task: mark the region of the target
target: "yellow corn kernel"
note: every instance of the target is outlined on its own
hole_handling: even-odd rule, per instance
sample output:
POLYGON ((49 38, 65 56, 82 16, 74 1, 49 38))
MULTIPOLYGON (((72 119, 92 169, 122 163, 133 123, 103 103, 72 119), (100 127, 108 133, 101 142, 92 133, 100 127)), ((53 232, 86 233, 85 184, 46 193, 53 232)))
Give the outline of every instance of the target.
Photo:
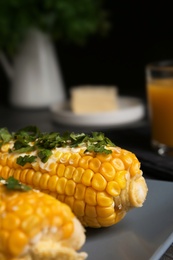
MULTIPOLYGON (((26 183, 26 176, 28 172, 28 171, 32 171, 28 169, 25 169, 21 171, 20 180, 21 182, 26 183)), ((29 183, 31 184, 33 180, 29 183)), ((10 176, 12 176, 15 174, 13 173, 14 174, 10 176)), ((33 172, 34 174, 34 171, 33 172)))
POLYGON ((79 160, 81 157, 79 153, 75 153, 71 154, 71 155, 69 159, 69 164, 75 167, 79 166, 78 165, 79 160))
POLYGON ((19 219, 25 218, 29 216, 33 213, 33 207, 31 205, 24 203, 20 205, 16 205, 16 208, 15 206, 13 211, 15 212, 16 216, 18 216, 19 219))
POLYGON ((80 158, 79 163, 79 167, 81 167, 85 169, 89 168, 89 163, 92 158, 92 156, 82 156, 84 157, 80 158))
POLYGON ((8 152, 8 151, 10 148, 10 144, 8 143, 4 144, 1 146, 1 151, 4 152, 8 152))
POLYGON ((73 206, 73 211, 75 215, 81 217, 85 215, 85 202, 82 200, 75 200, 73 206))
POLYGON ((2 214, 2 218, 0 220, 2 227, 2 229, 12 231, 10 230, 16 229, 19 225, 20 224, 20 220, 15 214, 11 213, 7 213, 3 216, 2 214))
POLYGON ((65 194, 69 196, 70 196, 74 195, 76 186, 75 182, 72 180, 67 180, 67 182, 65 188, 65 194))
POLYGON ((27 236, 33 237, 37 234, 38 234, 41 229, 42 224, 43 225, 42 221, 40 224, 40 218, 35 214, 33 215, 27 216, 27 218, 25 218, 21 224, 21 228, 24 233, 28 235, 27 236))
POLYGON ((67 179, 63 177, 59 178, 59 179, 56 186, 56 190, 58 194, 64 194, 65 192, 65 188, 67 181, 67 179))
POLYGON ((4 166, 3 168, 2 166, 1 175, 4 179, 7 179, 9 174, 10 168, 8 166, 4 166))
POLYGON ((88 169, 86 169, 82 176, 81 182, 85 185, 87 186, 91 186, 92 176, 93 178, 94 172, 92 170, 88 169))
POLYGON ((119 184, 115 181, 111 181, 109 182, 108 183, 106 189, 107 193, 115 197, 119 195, 121 190, 119 184))
POLYGON ((53 192, 56 191, 56 188, 58 180, 59 179, 58 176, 54 175, 50 177, 47 184, 47 188, 51 191, 53 192))
POLYGON ((102 191, 105 190, 107 183, 107 182, 103 176, 99 173, 95 173, 97 174, 94 174, 92 181, 92 184, 91 182, 93 189, 94 189, 98 191, 102 191))
POLYGON ((133 161, 131 165, 129 170, 130 172, 130 174, 132 177, 136 175, 136 174, 140 174, 141 172, 140 168, 140 164, 138 160, 137 159, 133 160, 133 161))
POLYGON ((58 151, 57 150, 54 154, 55 159, 56 157, 56 162, 59 162, 62 155, 62 152, 58 151))
POLYGON ((116 171, 120 171, 125 169, 125 167, 123 161, 119 158, 114 158, 110 161, 113 166, 114 167, 116 171))
POLYGON ((14 256, 18 256, 22 251, 22 250, 25 246, 26 245, 28 244, 28 239, 24 232, 23 232, 19 230, 15 230, 11 232, 8 242, 9 253, 14 256))
POLYGON ((66 196, 64 201, 66 205, 67 204, 71 209, 73 209, 74 201, 75 201, 74 196, 66 196))
MULTIPOLYGON (((4 210, 5 212, 5 208, 6 206, 4 202, 0 200, 0 215, 4 210)), ((0 223, 0 228, 1 226, 1 221, 0 223)))
POLYGON ((67 166, 65 169, 64 173, 64 177, 66 177, 68 179, 72 179, 73 173, 75 169, 75 167, 71 166, 67 166))
POLYGON ((88 216, 84 216, 82 220, 83 223, 85 223, 85 227, 86 226, 97 228, 100 228, 101 226, 98 221, 97 218, 90 217, 88 216))
POLYGON ((86 216, 94 218, 97 217, 96 207, 94 206, 93 206, 86 204, 85 210, 85 214, 86 216))
POLYGON ((63 237, 61 238, 65 239, 69 237, 74 230, 74 226, 72 221, 70 222, 69 222, 62 226, 63 237))
POLYGON ((7 245, 9 237, 10 233, 6 230, 2 230, 2 227, 0 230, 0 252, 5 252, 8 248, 8 243, 7 245))
POLYGON ((115 222, 116 217, 116 213, 114 212, 113 214, 108 217, 105 218, 101 217, 97 217, 97 219, 99 223, 102 227, 105 227, 113 225, 115 222))
POLYGON ((126 186, 127 180, 126 179, 127 171, 125 170, 121 170, 123 171, 118 171, 116 172, 114 180, 118 183, 121 189, 124 189, 126 186))
POLYGON ((133 161, 133 157, 131 153, 129 153, 123 152, 125 153, 121 156, 121 160, 122 159, 126 169, 128 169, 132 163, 133 161))
POLYGON ((40 180, 42 175, 41 172, 35 172, 33 176, 33 184, 35 187, 39 187, 40 180))
POLYGON ((15 175, 13 175, 15 179, 20 180, 20 177, 22 170, 21 168, 17 168, 16 170, 15 168, 14 174, 15 175))
MULTIPOLYGON (((34 176, 34 172, 31 168, 30 170, 26 169, 27 170, 26 174, 25 181, 27 184, 32 184, 33 176, 34 176)), ((22 170, 21 175, 22 176, 23 171, 24 171, 26 170, 22 170)))
POLYGON ((41 176, 39 185, 41 189, 47 189, 48 183, 50 177, 49 174, 45 173, 43 174, 41 175, 43 176, 41 176))
POLYGON ((107 207, 112 205, 113 203, 113 197, 108 194, 105 192, 98 192, 97 195, 97 204, 100 206, 107 207))
POLYGON ((76 183, 80 183, 81 182, 82 176, 85 170, 81 167, 77 167, 74 172, 73 175, 73 179, 76 183))
POLYGON ((62 153, 60 160, 60 163, 67 164, 71 155, 71 153, 69 152, 65 153, 62 153))
POLYGON ((57 165, 58 167, 57 163, 51 163, 49 167, 49 174, 51 175, 55 175, 57 171, 57 165))
POLYGON ((107 162, 103 162, 100 168, 100 172, 104 177, 107 181, 109 181, 113 180, 115 176, 115 172, 116 172, 114 168, 111 164, 112 163, 107 162))
POLYGON ((94 158, 90 160, 89 164, 89 168, 95 172, 95 173, 100 171, 99 170, 99 169, 101 165, 101 161, 97 158, 94 158))
POLYGON ((106 207, 96 206, 96 211, 98 216, 104 218, 108 217, 114 213, 114 207, 113 206, 109 207, 106 207))
POLYGON ((57 168, 57 173, 58 177, 63 177, 64 176, 65 166, 64 164, 59 164, 57 168))
POLYGON ((75 199, 79 200, 83 200, 85 198, 86 188, 83 184, 79 183, 75 185, 77 186, 76 187, 75 194, 74 195, 75 199))
POLYGON ((93 188, 89 187, 87 188, 86 189, 85 198, 85 202, 90 205, 94 205, 93 206, 97 204, 97 198, 96 200, 97 194, 96 192, 93 188))
POLYGON ((3 153, 5 154, 1 154, 0 158, 0 162, 1 166, 5 166, 8 165, 7 162, 8 157, 8 153, 3 153))
POLYGON ((107 162, 111 160, 112 158, 112 154, 97 154, 96 158, 97 158, 102 162, 107 162))

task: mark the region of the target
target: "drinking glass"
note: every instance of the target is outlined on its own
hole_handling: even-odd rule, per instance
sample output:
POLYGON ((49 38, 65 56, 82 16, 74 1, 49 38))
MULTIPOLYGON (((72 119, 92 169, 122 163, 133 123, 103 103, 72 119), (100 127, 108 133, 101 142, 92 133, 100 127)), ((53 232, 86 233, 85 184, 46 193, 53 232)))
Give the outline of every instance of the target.
POLYGON ((173 61, 164 61, 160 62, 156 62, 151 64, 146 65, 146 80, 147 90, 148 108, 151 127, 151 138, 152 138, 151 142, 153 147, 157 152, 159 154, 164 155, 168 154, 173 155, 173 61))

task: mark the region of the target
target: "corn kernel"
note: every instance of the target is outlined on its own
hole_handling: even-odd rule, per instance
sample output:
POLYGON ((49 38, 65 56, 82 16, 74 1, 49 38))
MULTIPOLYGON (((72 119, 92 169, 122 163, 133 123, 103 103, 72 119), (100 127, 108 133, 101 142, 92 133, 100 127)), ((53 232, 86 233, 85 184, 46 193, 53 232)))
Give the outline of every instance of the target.
POLYGON ((94 218, 97 217, 96 207, 94 206, 93 206, 86 204, 85 210, 85 214, 86 216, 94 218))
POLYGON ((45 173, 43 174, 42 175, 40 181, 40 183, 39 184, 41 189, 47 189, 48 183, 49 178, 50 178, 49 174, 45 173))
POLYGON ((96 206, 96 211, 98 216, 103 218, 107 218, 108 217, 114 213, 114 207, 113 206, 107 207, 96 206))
POLYGON ((93 206, 97 204, 97 202, 96 195, 97 195, 95 190, 93 188, 89 187, 87 188, 86 189, 85 198, 85 202, 90 205, 94 205, 93 206))
POLYGON ((79 200, 83 200, 85 197, 86 187, 82 184, 78 183, 76 186, 75 194, 74 195, 75 199, 79 200))
POLYGON ((20 168, 16 169, 15 168, 14 174, 15 175, 13 175, 15 179, 20 180, 20 175, 22 171, 22 169, 20 168))
POLYGON ((4 152, 8 152, 9 148, 10 148, 10 144, 8 143, 4 144, 1 146, 1 151, 4 152))
POLYGON ((66 196, 65 201, 64 199, 65 204, 66 204, 72 209, 73 209, 74 201, 74 199, 75 201, 74 196, 66 196))
POLYGON ((101 161, 97 158, 94 158, 90 160, 89 164, 89 168, 95 172, 98 172, 101 165, 101 161))
POLYGON ((59 164, 57 168, 57 173, 58 177, 63 177, 64 176, 65 166, 64 164, 59 164))
POLYGON ((1 221, 2 229, 8 230, 10 231, 16 229, 18 227, 19 227, 20 222, 20 218, 18 218, 15 214, 9 213, 5 213, 7 214, 3 217, 2 217, 0 221, 1 221))
POLYGON ((140 162, 136 159, 135 161, 134 159, 131 165, 129 170, 130 172, 130 174, 132 177, 136 175, 136 174, 140 174, 141 173, 140 166, 140 162))
POLYGON ((80 217, 85 215, 85 204, 83 200, 76 200, 74 201, 73 210, 74 214, 80 217))
POLYGON ((74 226, 72 221, 69 221, 69 222, 62 226, 63 239, 68 239, 66 238, 70 237, 74 230, 74 226))
POLYGON ((14 256, 18 256, 22 251, 25 246, 26 245, 28 244, 28 240, 27 236, 21 231, 19 230, 15 230, 11 232, 8 242, 9 253, 14 256))
POLYGON ((57 177, 59 176, 54 175, 49 178, 47 186, 49 190, 53 192, 56 191, 56 186, 59 178, 57 177))
POLYGON ((75 195, 74 194, 76 186, 75 182, 72 180, 67 180, 67 182, 65 188, 65 194, 69 196, 75 195))
POLYGON ((42 175, 41 172, 37 172, 39 171, 35 172, 35 173, 33 177, 33 184, 35 187, 39 187, 40 180, 42 175))
POLYGON ((97 201, 98 205, 105 207, 111 206, 113 203, 113 197, 108 194, 105 192, 98 192, 97 195, 97 201))
POLYGON ((98 223, 98 222, 97 218, 90 217, 88 216, 84 216, 83 219, 83 221, 87 227, 88 226, 98 228, 102 226, 98 223))
POLYGON ((126 186, 126 179, 127 171, 125 170, 121 170, 123 171, 118 171, 116 172, 114 180, 118 183, 121 189, 124 189, 126 186))
POLYGON ((7 244, 9 236, 10 233, 6 230, 4 230, 0 229, 0 251, 3 252, 4 250, 4 252, 8 249, 7 245, 9 244, 7 244))
POLYGON ((118 171, 126 169, 125 168, 123 161, 119 158, 114 158, 110 161, 111 163, 117 172, 118 171))
POLYGON ((81 182, 85 185, 87 186, 91 186, 92 176, 93 178, 94 172, 92 170, 88 169, 86 170, 85 171, 82 176, 81 182))
POLYGON ((76 168, 73 174, 73 179, 76 183, 80 183, 81 182, 82 176, 85 170, 81 167, 77 167, 79 168, 76 168))
POLYGON ((115 175, 115 170, 113 166, 112 167, 111 163, 107 162, 103 162, 100 168, 100 172, 104 177, 107 181, 110 181, 114 179, 115 175))
POLYGON ((3 168, 2 166, 1 175, 4 179, 7 179, 9 174, 10 168, 8 166, 4 166, 3 168))
POLYGON ((71 155, 71 153, 69 152, 65 153, 62 153, 60 160, 60 163, 67 164, 71 155))
POLYGON ((115 222, 116 217, 116 213, 114 212, 113 214, 108 217, 104 218, 100 217, 97 217, 97 219, 99 223, 102 227, 105 227, 113 225, 115 222))
POLYGON ((58 167, 57 163, 51 163, 49 167, 49 174, 51 175, 55 175, 57 171, 57 165, 58 167))
POLYGON ((57 150, 54 154, 54 156, 56 160, 56 162, 59 162, 62 155, 62 152, 58 151, 57 150))
POLYGON ((94 174, 92 181, 92 186, 95 190, 102 191, 106 188, 107 182, 103 176, 99 173, 95 173, 97 174, 94 174))
POLYGON ((109 182, 108 183, 106 189, 107 193, 113 196, 114 196, 114 197, 119 195, 121 190, 119 184, 115 181, 111 181, 109 182))
POLYGON ((75 167, 79 166, 78 165, 79 159, 82 157, 78 154, 80 153, 75 153, 71 154, 71 155, 69 159, 69 164, 74 166, 75 167))
POLYGON ((41 230, 41 225, 44 223, 40 222, 40 218, 36 215, 31 215, 26 218, 25 218, 21 224, 21 228, 25 234, 26 234, 31 237, 35 236, 38 232, 39 234, 40 228, 41 230))
POLYGON ((12 208, 15 213, 16 211, 16 216, 18 216, 20 220, 21 219, 31 215, 33 213, 33 209, 32 205, 26 204, 25 202, 21 204, 18 204, 14 207, 12 208))
POLYGON ((112 154, 106 154, 102 153, 104 154, 101 153, 99 154, 97 154, 96 158, 97 158, 102 162, 107 162, 111 160, 112 158, 112 154))
POLYGON ((75 169, 75 167, 71 166, 67 166, 65 169, 64 173, 64 177, 66 177, 68 179, 72 179, 73 173, 75 169))
MULTIPOLYGON (((32 184, 33 177, 34 175, 34 171, 31 169, 27 171, 25 179, 26 183, 31 184, 32 184)), ((22 169, 21 176, 23 171, 22 169)))
POLYGON ((65 192, 65 188, 67 181, 67 179, 63 177, 59 178, 59 179, 56 186, 57 193, 62 194, 66 193, 65 192))
POLYGON ((84 157, 80 158, 79 162, 79 166, 85 169, 89 168, 89 163, 92 158, 91 156, 82 156, 84 157))
MULTIPOLYGON (((20 177, 20 181, 24 183, 26 183, 26 176, 28 172, 29 171, 31 170, 25 169, 23 170, 22 171, 20 177)), ((32 183, 31 181, 30 185, 32 183)), ((34 172, 34 171, 33 170, 33 172, 34 172)))

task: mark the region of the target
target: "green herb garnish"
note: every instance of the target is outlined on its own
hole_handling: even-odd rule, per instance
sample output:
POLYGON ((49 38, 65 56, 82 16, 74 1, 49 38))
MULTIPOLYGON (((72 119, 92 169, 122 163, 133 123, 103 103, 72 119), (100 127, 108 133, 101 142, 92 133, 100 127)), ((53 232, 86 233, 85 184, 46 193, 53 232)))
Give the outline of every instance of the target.
POLYGON ((6 180, 1 177, 0 176, 0 181, 3 180, 7 183, 3 184, 8 188, 6 189, 13 190, 24 191, 28 191, 32 189, 28 186, 21 183, 13 177, 11 176, 6 180))
POLYGON ((17 163, 18 164, 22 166, 23 166, 27 163, 30 163, 35 162, 35 161, 37 157, 38 156, 32 156, 27 155, 23 156, 19 156, 16 161, 17 163))
POLYGON ((100 132, 93 132, 89 135, 90 134, 78 133, 73 133, 66 132, 61 135, 57 132, 45 133, 41 133, 37 127, 33 126, 28 126, 22 129, 21 129, 15 133, 10 134, 6 128, 0 129, 0 144, 2 145, 10 140, 14 140, 14 144, 10 151, 10 152, 23 153, 27 153, 33 151, 36 153, 30 156, 31 155, 19 156, 17 159, 17 163, 23 167, 26 163, 33 163, 38 157, 43 163, 47 162, 52 153, 52 149, 60 147, 86 147, 85 153, 89 152, 102 153, 108 154, 113 152, 107 148, 111 146, 115 146, 109 138, 105 137, 104 133, 100 132))

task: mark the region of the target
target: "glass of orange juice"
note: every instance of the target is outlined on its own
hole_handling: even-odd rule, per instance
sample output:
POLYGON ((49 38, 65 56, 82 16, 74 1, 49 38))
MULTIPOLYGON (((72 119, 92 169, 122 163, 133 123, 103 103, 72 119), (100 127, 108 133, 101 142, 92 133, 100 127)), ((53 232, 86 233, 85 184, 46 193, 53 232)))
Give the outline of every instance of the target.
POLYGON ((152 145, 156 150, 159 154, 164 155, 168 154, 173 155, 173 61, 164 61, 162 62, 157 62, 146 66, 146 74, 147 94, 148 100, 149 116, 151 125, 152 145))

